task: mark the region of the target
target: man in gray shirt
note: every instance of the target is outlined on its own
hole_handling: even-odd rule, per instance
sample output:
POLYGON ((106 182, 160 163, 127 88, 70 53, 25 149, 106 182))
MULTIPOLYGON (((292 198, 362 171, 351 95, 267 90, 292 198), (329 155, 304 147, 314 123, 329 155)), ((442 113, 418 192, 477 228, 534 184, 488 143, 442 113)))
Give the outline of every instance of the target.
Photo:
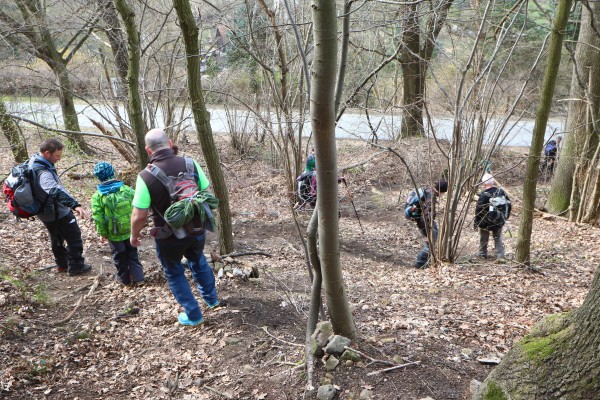
POLYGON ((30 159, 29 164, 35 175, 34 184, 32 185, 34 196, 42 205, 40 212, 37 216, 47 229, 50 236, 51 246, 58 272, 68 272, 71 276, 83 274, 91 271, 92 266, 84 263, 83 250, 83 242, 79 226, 73 212, 77 213, 79 217, 85 218, 86 214, 84 208, 65 190, 53 165, 61 159, 64 145, 56 139, 48 139, 41 143, 39 152, 30 159))

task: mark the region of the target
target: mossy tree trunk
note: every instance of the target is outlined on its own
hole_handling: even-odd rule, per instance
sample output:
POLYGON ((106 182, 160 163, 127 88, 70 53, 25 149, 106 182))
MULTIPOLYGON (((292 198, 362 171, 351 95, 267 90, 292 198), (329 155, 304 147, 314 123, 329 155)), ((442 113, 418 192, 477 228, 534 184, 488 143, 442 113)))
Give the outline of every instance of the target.
POLYGON ((148 155, 145 149, 145 134, 146 128, 143 120, 142 101, 139 90, 140 56, 141 56, 140 41, 140 34, 137 28, 135 18, 135 13, 126 0, 114 0, 114 3, 124 23, 127 35, 128 47, 128 70, 127 74, 128 94, 128 111, 130 120, 131 128, 135 138, 137 149, 138 160, 140 168, 145 168, 148 162, 148 155))
POLYGON ((600 281, 600 270, 597 270, 590 289, 581 307, 573 312, 548 316, 533 328, 531 332, 512 348, 499 365, 492 371, 474 396, 474 400, 491 399, 508 399, 519 400, 542 399, 597 399, 600 392, 600 358, 597 351, 600 346, 600 281))
POLYGON ((314 46, 314 57, 311 74, 311 125, 315 140, 315 151, 318 162, 317 175, 317 191, 319 256, 327 304, 333 328, 336 333, 354 339, 356 331, 350 310, 340 264, 337 167, 335 132, 335 93, 337 62, 337 38, 336 5, 335 0, 312 0, 312 11, 314 46))
POLYGON ((540 103, 537 110, 528 159, 525 179, 523 189, 523 199, 521 216, 516 247, 516 261, 526 265, 530 264, 530 255, 531 237, 533 222, 533 211, 535 202, 537 181, 539 170, 540 155, 542 150, 545 131, 551 107, 561 56, 563 39, 572 0, 559 0, 558 10, 553 23, 547 63, 541 94, 540 103))
POLYGON ((581 23, 579 36, 575 54, 575 60, 569 97, 570 101, 569 105, 564 144, 552 182, 547 205, 549 210, 554 213, 562 213, 573 207, 570 203, 574 176, 577 160, 581 160, 592 156, 598 142, 598 128, 594 129, 593 123, 598 117, 600 109, 600 49, 600 36, 597 31, 597 22, 600 15, 600 2, 591 2, 582 8, 581 23))
POLYGON ((184 39, 186 54, 188 90, 192 106, 192 110, 199 140, 215 192, 220 201, 219 208, 218 223, 221 254, 231 253, 234 249, 230 207, 228 193, 216 146, 214 140, 210 123, 210 116, 204 101, 204 96, 201 84, 200 67, 200 53, 198 41, 198 29, 188 0, 174 0, 173 2, 179 21, 180 28, 184 39))
POLYGON ((25 161, 29 158, 24 138, 19 133, 19 131, 13 119, 8 116, 7 113, 6 107, 3 101, 0 101, 0 127, 10 146, 14 159, 17 163, 21 163, 25 161))

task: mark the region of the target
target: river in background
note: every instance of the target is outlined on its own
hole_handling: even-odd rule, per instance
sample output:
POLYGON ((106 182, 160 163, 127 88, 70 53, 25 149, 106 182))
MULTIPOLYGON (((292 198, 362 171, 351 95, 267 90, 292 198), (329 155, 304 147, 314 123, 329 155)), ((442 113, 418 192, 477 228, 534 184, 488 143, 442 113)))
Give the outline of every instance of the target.
MULTIPOLYGON (((372 136, 372 130, 370 126, 374 127, 380 140, 393 139, 400 128, 401 119, 400 115, 370 115, 370 125, 366 115, 348 113, 343 115, 336 127, 336 138, 354 138, 367 139, 372 136)), ((62 127, 62 116, 59 104, 36 102, 17 101, 7 102, 7 106, 11 113, 34 121, 47 126, 62 127)), ((219 134, 229 133, 234 129, 242 129, 250 130, 258 124, 255 116, 247 112, 237 110, 234 116, 219 108, 209 108, 211 119, 211 126, 214 133, 219 134)), ((530 120, 523 120, 509 122, 503 130, 503 135, 502 145, 509 146, 527 147, 531 144, 532 131, 535 123, 530 120)), ((90 106, 76 103, 76 110, 79 115, 79 123, 82 130, 96 129, 90 118, 101 122, 106 126, 110 125, 105 121, 117 122, 114 114, 110 108, 105 105, 90 106)), ((437 139, 448 139, 452 138, 453 120, 449 118, 435 118, 432 123, 437 139)), ((555 119, 548 122, 545 136, 547 141, 554 133, 558 135, 563 133, 563 121, 555 119)), ((183 127, 194 131, 193 118, 189 109, 185 110, 182 115, 181 109, 175 114, 185 121, 183 127)), ((162 113, 156 112, 155 126, 164 126, 164 119, 162 113)), ((310 133, 310 123, 305 121, 303 129, 305 133, 310 133)), ((498 129, 491 123, 487 130, 489 135, 498 129)), ((126 115, 124 108, 120 109, 122 117, 126 115)))

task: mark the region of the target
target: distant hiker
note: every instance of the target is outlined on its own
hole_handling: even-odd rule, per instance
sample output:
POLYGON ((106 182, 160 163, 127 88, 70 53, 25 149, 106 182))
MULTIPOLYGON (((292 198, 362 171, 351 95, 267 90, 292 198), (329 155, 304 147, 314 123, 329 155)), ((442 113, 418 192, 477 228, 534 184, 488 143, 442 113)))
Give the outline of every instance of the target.
POLYGON ((144 273, 138 255, 137 248, 131 245, 129 240, 131 229, 130 220, 132 212, 132 202, 134 195, 133 189, 126 185, 122 181, 115 179, 115 170, 110 163, 102 161, 96 164, 94 168, 94 175, 101 183, 97 186, 97 190, 93 195, 91 200, 92 208, 92 218, 95 224, 97 233, 101 236, 103 243, 108 240, 111 249, 113 261, 117 270, 116 277, 117 281, 124 285, 139 284, 144 281, 144 273))
POLYGON ((313 148, 307 157, 304 171, 297 179, 297 191, 300 203, 296 205, 296 208, 303 209, 308 203, 312 208, 316 206, 317 191, 316 170, 316 159, 313 148))
POLYGON ((423 248, 419 253, 413 266, 416 268, 424 268, 428 266, 430 255, 430 245, 428 237, 428 232, 432 227, 432 239, 434 244, 437 241, 438 231, 437 225, 435 221, 437 200, 440 195, 447 192, 448 184, 446 180, 440 180, 434 184, 432 188, 421 188, 416 192, 412 191, 405 205, 405 218, 416 222, 420 234, 424 242, 423 248))
POLYGON ((479 231, 479 247, 477 255, 483 258, 488 258, 488 250, 487 250, 490 232, 492 233, 495 245, 495 251, 497 259, 505 258, 505 251, 502 239, 502 228, 509 217, 511 212, 511 204, 508 195, 500 188, 496 187, 496 182, 491 174, 485 174, 482 179, 481 185, 483 190, 480 194, 476 206, 474 222, 474 229, 479 231))
POLYGON ((146 150, 150 158, 148 167, 139 173, 137 179, 131 221, 131 244, 136 247, 141 245, 141 232, 151 208, 154 227, 150 234, 154 236, 157 256, 161 263, 173 295, 184 310, 177 318, 181 325, 198 325, 204 322, 200 307, 190 288, 182 261, 184 255, 188 261, 188 265, 204 302, 211 309, 219 305, 215 283, 215 277, 204 256, 205 232, 202 226, 198 225, 196 229, 186 230, 183 235, 176 236, 175 231, 165 221, 165 213, 172 203, 170 192, 158 175, 172 177, 187 175, 189 165, 193 171, 194 185, 202 191, 209 186, 209 182, 203 171, 195 161, 176 155, 176 148, 163 129, 152 129, 145 136, 146 150))
POLYGON ((540 169, 542 172, 546 170, 551 174, 552 174, 556 164, 559 149, 562 138, 561 136, 557 136, 556 140, 552 139, 547 142, 544 148, 544 161, 540 165, 540 169))
POLYGON ((77 213, 79 217, 85 219, 86 213, 83 207, 64 188, 55 169, 55 163, 61 159, 64 145, 56 139, 48 139, 41 143, 38 153, 34 155, 30 161, 31 165, 36 164, 35 171, 37 175, 33 187, 34 196, 43 204, 43 209, 37 215, 49 232, 52 250, 58 272, 67 272, 71 276, 83 274, 92 270, 92 266, 84 263, 83 250, 83 242, 80 228, 73 212, 77 213))

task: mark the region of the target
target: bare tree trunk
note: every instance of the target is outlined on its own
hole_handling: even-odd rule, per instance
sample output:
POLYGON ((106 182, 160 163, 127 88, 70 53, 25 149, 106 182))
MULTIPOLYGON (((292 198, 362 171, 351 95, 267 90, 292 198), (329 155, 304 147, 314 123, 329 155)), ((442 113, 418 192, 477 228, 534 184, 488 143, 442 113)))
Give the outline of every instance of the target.
POLYGON ((559 6, 555 17, 548 54, 548 59, 541 94, 540 103, 537 110, 535 123, 532 135, 532 142, 529 154, 523 190, 523 199, 518 238, 516 245, 516 261, 529 266, 532 227, 533 223, 533 211, 536 195, 536 188, 539 171, 540 156, 544 141, 544 135, 550 110, 560 63, 563 39, 572 0, 559 0, 559 6))
POLYGON ((356 332, 348 302, 340 264, 339 247, 339 230, 337 168, 335 133, 335 100, 334 95, 336 80, 337 39, 336 6, 334 0, 312 0, 313 31, 315 47, 312 74, 311 113, 312 129, 315 136, 315 145, 316 157, 319 163, 317 170, 318 198, 317 196, 318 217, 319 251, 324 286, 326 290, 326 299, 334 331, 338 334, 351 338, 355 337, 356 332))
POLYGON ((127 79, 129 96, 128 109, 131 127, 137 146, 137 154, 140 168, 145 168, 148 162, 148 155, 145 149, 145 134, 146 128, 143 121, 142 101, 139 91, 139 81, 140 59, 141 52, 140 45, 140 34, 137 29, 134 12, 127 2, 127 0, 114 0, 114 3, 124 23, 126 29, 128 44, 128 66, 127 79))
POLYGON ((401 132, 401 137, 420 136, 424 136, 423 115, 423 85, 421 81, 424 77, 421 70, 420 43, 420 30, 418 12, 418 2, 413 2, 406 6, 406 23, 404 27, 402 40, 404 45, 401 52, 400 58, 400 62, 403 74, 403 102, 401 132))
POLYGON ((128 95, 127 77, 128 71, 128 54, 127 43, 123 35, 123 33, 115 6, 112 0, 98 0, 99 7, 103 10, 102 17, 106 25, 105 30, 112 52, 116 71, 120 79, 117 96, 121 98, 126 99, 128 95))
POLYGON ((575 63, 572 76, 569 107, 564 144, 553 178, 547 204, 549 210, 554 213, 561 213, 570 208, 571 192, 577 159, 591 157, 598 142, 597 135, 591 125, 595 117, 599 116, 600 104, 600 50, 600 36, 598 32, 598 18, 600 14, 600 2, 589 2, 582 9, 580 33, 575 53, 575 63), (592 135, 593 139, 587 153, 585 151, 586 143, 592 135), (593 118, 586 118, 590 113, 593 118))
POLYGON ((8 116, 4 102, 0 100, 0 127, 10 146, 14 159, 17 163, 21 163, 25 161, 29 158, 25 141, 23 137, 19 133, 18 128, 13 119, 8 116))
POLYGON ((210 116, 205 105, 200 74, 200 54, 198 42, 198 30, 188 0, 174 0, 173 2, 178 18, 186 50, 188 89, 198 136, 207 165, 215 193, 220 200, 218 220, 219 229, 220 249, 221 254, 231 253, 233 249, 233 238, 230 207, 227 188, 213 136, 210 121, 210 116))

